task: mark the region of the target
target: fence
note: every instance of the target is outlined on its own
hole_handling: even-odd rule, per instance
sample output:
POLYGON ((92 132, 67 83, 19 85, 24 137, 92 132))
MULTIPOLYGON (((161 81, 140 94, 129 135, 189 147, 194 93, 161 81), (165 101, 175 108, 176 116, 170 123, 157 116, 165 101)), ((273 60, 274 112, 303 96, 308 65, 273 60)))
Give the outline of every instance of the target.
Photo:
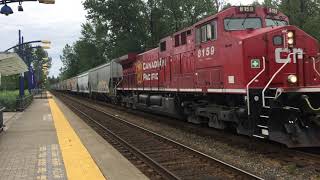
POLYGON ((34 94, 34 99, 48 99, 53 97, 49 96, 48 97, 47 89, 36 89, 32 91, 33 96, 34 94))
POLYGON ((16 106, 17 111, 23 111, 32 103, 33 99, 33 95, 27 95, 29 96, 19 97, 17 99, 17 108, 16 106))
POLYGON ((0 133, 2 131, 4 126, 3 117, 3 112, 6 108, 5 107, 1 107, 0 110, 0 133))

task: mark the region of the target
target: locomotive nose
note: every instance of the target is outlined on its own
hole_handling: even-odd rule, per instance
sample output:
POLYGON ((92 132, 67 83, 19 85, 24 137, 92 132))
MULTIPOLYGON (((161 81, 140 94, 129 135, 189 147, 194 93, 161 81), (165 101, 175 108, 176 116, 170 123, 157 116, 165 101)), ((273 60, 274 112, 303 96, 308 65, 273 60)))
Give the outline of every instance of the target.
POLYGON ((285 88, 302 88, 308 86, 320 85, 320 70, 318 66, 314 60, 318 55, 318 41, 314 38, 298 28, 293 26, 284 26, 273 30, 267 33, 266 37, 268 38, 268 41, 265 41, 267 51, 268 63, 269 68, 268 71, 270 77, 283 65, 287 63, 284 68, 275 79, 273 83, 276 84, 281 85, 285 88))

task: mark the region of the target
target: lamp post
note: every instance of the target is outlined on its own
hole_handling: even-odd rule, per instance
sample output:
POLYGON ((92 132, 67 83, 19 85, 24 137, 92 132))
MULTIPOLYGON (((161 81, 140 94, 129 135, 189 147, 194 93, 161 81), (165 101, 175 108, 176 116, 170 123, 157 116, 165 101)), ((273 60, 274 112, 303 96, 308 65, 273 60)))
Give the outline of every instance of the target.
MULTIPOLYGON (((20 97, 23 97, 25 95, 24 90, 24 73, 21 73, 19 77, 19 93, 20 97)), ((22 51, 23 45, 21 44, 25 43, 23 41, 23 37, 21 35, 21 30, 19 30, 19 45, 18 43, 19 47, 18 54, 21 58, 22 56, 23 61, 25 61, 22 51)))
POLYGON ((46 4, 55 4, 55 0, 0 0, 0 4, 1 4, 5 5, 1 8, 0 13, 5 15, 7 16, 14 13, 13 12, 13 11, 11 7, 6 4, 13 3, 19 3, 18 10, 19 12, 23 11, 22 2, 34 1, 34 2, 38 1, 39 3, 46 4))
MULTIPOLYGON (((40 40, 25 42, 23 37, 21 34, 21 30, 19 30, 19 44, 8 49, 4 52, 7 52, 15 48, 18 48, 18 54, 28 66, 28 89, 30 93, 33 86, 33 79, 34 73, 31 66, 31 62, 32 60, 27 58, 26 53, 25 45, 30 44, 38 43, 42 43, 42 45, 41 46, 31 47, 32 48, 39 48, 50 49, 50 46, 51 42, 46 40, 40 40)), ((19 93, 20 97, 23 97, 24 95, 24 73, 21 73, 19 79, 19 93)))

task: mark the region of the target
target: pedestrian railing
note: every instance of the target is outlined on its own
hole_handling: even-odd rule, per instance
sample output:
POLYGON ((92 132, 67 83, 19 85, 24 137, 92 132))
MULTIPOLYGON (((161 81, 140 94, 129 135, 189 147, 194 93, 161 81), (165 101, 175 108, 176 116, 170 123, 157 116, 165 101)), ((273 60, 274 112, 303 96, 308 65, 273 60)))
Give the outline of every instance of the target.
POLYGON ((3 113, 6 108, 4 107, 0 107, 0 131, 1 133, 4 127, 3 113))
POLYGON ((23 111, 32 103, 33 99, 33 95, 27 95, 29 96, 19 97, 17 99, 17 109, 16 107, 17 111, 23 112, 21 111, 23 111))
POLYGON ((52 98, 52 96, 48 96, 47 90, 45 89, 38 89, 36 94, 34 94, 34 99, 48 99, 52 98))

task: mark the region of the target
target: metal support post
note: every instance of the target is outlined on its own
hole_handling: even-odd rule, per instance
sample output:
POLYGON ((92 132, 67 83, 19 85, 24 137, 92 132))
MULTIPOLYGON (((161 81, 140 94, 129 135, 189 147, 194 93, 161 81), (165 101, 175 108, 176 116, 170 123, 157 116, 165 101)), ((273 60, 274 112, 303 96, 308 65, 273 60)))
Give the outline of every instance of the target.
MULTIPOLYGON (((24 96, 24 75, 25 74, 21 73, 19 79, 19 96, 22 97, 24 96)), ((18 54, 23 58, 23 54, 22 50, 23 52, 22 48, 24 47, 22 47, 23 39, 21 36, 21 30, 19 30, 19 50, 18 54)))

